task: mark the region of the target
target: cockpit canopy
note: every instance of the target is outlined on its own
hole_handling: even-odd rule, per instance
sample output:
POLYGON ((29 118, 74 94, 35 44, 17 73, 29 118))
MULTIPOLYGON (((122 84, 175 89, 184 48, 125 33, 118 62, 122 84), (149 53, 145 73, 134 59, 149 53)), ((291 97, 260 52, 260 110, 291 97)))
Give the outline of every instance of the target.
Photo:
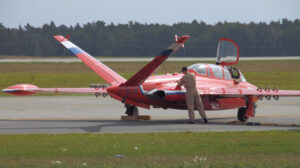
POLYGON ((232 65, 238 63, 239 59, 239 48, 237 44, 232 40, 230 39, 223 38, 219 39, 219 40, 216 59, 216 64, 225 66, 232 65))
MULTIPOLYGON (((232 75, 229 70, 228 68, 217 65, 211 64, 196 63, 198 64, 194 64, 188 67, 188 69, 193 71, 199 75, 204 76, 211 77, 219 79, 230 80, 232 80, 232 75)), ((239 72, 240 74, 241 81, 246 81, 244 77, 241 72, 239 72)))
POLYGON ((207 68, 206 64, 197 63, 199 64, 194 64, 189 66, 188 69, 191 69, 198 73, 198 74, 207 76, 207 68))

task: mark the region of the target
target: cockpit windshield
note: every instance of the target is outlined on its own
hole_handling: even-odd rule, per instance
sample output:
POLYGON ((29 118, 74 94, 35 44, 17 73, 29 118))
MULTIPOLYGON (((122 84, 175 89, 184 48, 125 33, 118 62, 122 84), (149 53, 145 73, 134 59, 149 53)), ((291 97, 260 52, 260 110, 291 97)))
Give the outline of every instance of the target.
POLYGON ((197 63, 199 64, 194 64, 188 67, 188 69, 192 69, 199 74, 203 75, 207 75, 206 69, 207 69, 205 64, 197 63))
POLYGON ((221 79, 223 78, 223 74, 222 67, 217 65, 209 64, 211 65, 209 65, 212 70, 215 77, 221 79))
POLYGON ((240 71, 240 78, 242 82, 246 82, 246 79, 240 71))
MULTIPOLYGON (((208 77, 214 77, 220 79, 228 80, 232 80, 234 78, 232 72, 233 74, 233 71, 230 67, 228 70, 228 68, 224 66, 224 67, 217 65, 212 64, 208 64, 196 63, 198 64, 194 64, 188 67, 188 69, 191 69, 201 75, 207 76, 208 73, 208 77)), ((235 68, 232 68, 235 69, 236 69, 238 74, 239 74, 239 77, 242 82, 246 82, 246 80, 241 72, 235 68)))

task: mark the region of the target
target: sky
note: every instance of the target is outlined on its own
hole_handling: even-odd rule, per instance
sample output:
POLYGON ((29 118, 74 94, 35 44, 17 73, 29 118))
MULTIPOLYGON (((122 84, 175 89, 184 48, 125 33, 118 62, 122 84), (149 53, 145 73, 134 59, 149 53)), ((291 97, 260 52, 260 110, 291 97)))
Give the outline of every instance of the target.
POLYGON ((151 23, 170 24, 181 22, 203 21, 209 24, 214 24, 218 22, 239 22, 243 23, 256 22, 264 22, 277 21, 285 18, 292 20, 300 18, 300 0, 0 0, 0 21, 5 27, 16 28, 20 25, 23 26, 28 23, 35 27, 40 27, 44 24, 53 21, 57 26, 63 24, 67 26, 79 24, 82 25, 90 22, 102 20, 109 25, 112 21, 114 24, 123 23, 127 23, 130 21, 136 21, 142 23, 151 23))

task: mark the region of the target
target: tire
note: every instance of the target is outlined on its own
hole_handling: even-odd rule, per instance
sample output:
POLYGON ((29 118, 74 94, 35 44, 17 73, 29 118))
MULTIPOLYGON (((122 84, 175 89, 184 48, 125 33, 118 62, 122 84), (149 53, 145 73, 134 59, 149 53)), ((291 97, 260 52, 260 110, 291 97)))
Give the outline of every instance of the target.
POLYGON ((127 105, 126 108, 126 114, 129 116, 138 116, 138 108, 135 106, 127 105))
POLYGON ((138 116, 139 115, 138 108, 135 106, 133 106, 133 116, 138 116))
POLYGON ((238 109, 238 112, 237 117, 239 121, 243 122, 247 122, 248 118, 248 117, 245 116, 246 112, 246 108, 244 107, 242 107, 238 109))

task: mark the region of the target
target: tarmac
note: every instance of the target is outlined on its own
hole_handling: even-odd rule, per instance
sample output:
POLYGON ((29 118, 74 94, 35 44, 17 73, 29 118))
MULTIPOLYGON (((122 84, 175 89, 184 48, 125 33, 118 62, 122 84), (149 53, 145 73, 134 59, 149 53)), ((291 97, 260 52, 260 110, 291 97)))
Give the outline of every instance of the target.
POLYGON ((209 120, 209 124, 204 124, 199 115, 195 112, 197 120, 195 125, 187 123, 188 116, 186 110, 162 109, 145 109, 139 108, 140 115, 150 115, 152 120, 146 121, 121 121, 120 118, 125 113, 124 104, 108 97, 104 98, 96 98, 93 96, 36 96, 20 97, 10 96, 8 97, 0 97, 0 134, 24 134, 47 133, 53 134, 74 133, 129 133, 152 132, 207 132, 211 131, 215 132, 226 131, 252 131, 275 130, 295 130, 300 131, 300 127, 294 126, 279 126, 282 125, 291 125, 293 124, 300 125, 300 97, 291 97, 285 98, 281 97, 278 101, 273 100, 269 101, 267 100, 259 101, 255 117, 250 119, 249 122, 272 123, 273 126, 257 125, 253 126, 247 125, 234 125, 227 122, 236 121, 237 109, 218 111, 206 111, 209 120), (278 124, 278 126, 273 125, 278 124))

